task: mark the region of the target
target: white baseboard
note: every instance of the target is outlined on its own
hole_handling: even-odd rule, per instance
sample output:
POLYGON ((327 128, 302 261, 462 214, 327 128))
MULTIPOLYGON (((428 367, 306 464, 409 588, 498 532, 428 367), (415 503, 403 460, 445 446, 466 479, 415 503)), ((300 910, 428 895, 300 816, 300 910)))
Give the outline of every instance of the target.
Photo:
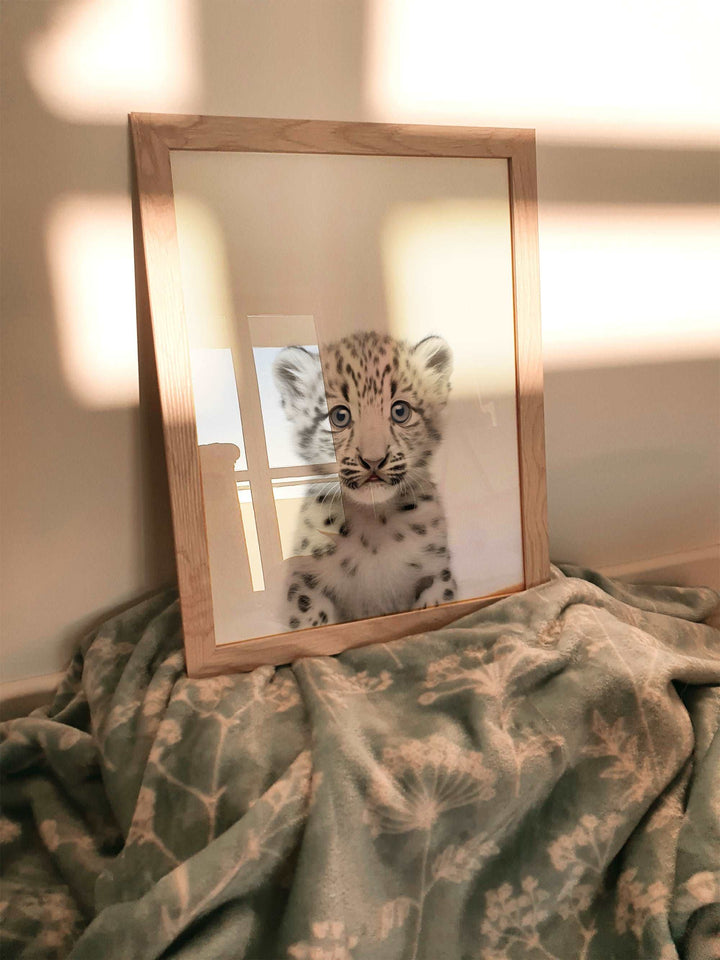
MULTIPOLYGON (((683 586, 708 586, 720 591, 720 543, 706 548, 619 564, 602 565, 598 569, 603 575, 630 582, 659 583, 683 586)), ((0 719, 4 720, 26 715, 33 709, 49 702, 65 673, 59 672, 0 684, 0 719)))
POLYGON ((32 710, 51 701, 55 691, 64 676, 64 672, 49 674, 0 683, 0 720, 6 720, 28 715, 32 710))
POLYGON ((620 564, 599 565, 598 571, 606 576, 629 582, 665 584, 681 586, 706 586, 720 591, 720 544, 715 544, 708 547, 620 564))

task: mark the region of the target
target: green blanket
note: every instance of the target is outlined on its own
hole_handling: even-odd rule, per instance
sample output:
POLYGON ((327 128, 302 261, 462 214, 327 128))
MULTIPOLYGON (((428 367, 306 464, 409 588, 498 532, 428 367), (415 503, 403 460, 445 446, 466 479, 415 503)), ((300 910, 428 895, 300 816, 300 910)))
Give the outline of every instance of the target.
POLYGON ((4 778, 0 827, 4 867, 1 957, 70 957, 74 960, 150 960, 154 958, 342 960, 628 960, 720 958, 720 632, 701 623, 718 599, 710 590, 625 586, 578 569, 564 568, 550 584, 507 598, 440 631, 248 674, 189 681, 184 673, 179 610, 174 593, 156 596, 107 623, 81 646, 51 707, 5 725, 0 757, 4 778))

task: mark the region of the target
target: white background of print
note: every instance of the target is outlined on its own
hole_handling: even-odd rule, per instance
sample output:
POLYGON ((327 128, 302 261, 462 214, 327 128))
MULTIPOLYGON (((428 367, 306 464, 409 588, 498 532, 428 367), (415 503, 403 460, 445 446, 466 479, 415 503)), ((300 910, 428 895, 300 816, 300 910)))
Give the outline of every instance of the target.
POLYGON ((511 259, 507 172, 505 161, 434 158, 393 158, 177 152, 172 155, 186 312, 195 362, 205 348, 238 349, 234 324, 249 315, 313 315, 322 343, 358 330, 374 329, 414 342, 433 332, 444 336, 453 350, 452 396, 446 411, 443 442, 433 465, 444 498, 453 564, 460 598, 479 596, 517 584, 523 579, 517 453, 511 259))

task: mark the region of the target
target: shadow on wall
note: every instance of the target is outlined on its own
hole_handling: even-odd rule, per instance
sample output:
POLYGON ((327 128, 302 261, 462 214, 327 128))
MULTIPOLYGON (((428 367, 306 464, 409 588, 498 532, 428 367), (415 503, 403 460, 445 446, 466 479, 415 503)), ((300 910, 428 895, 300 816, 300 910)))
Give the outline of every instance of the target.
MULTIPOLYGON (((171 109, 221 114, 413 121, 411 114, 388 116, 369 99, 368 55, 369 3, 308 0, 291 4, 188 0, 184 40, 171 2, 131 4, 118 0, 29 3, 24 0, 4 0, 2 37, 3 123, 14 144, 2 167, 3 233, 3 345, 3 680, 58 670, 87 619, 173 577, 172 539, 149 332, 140 326, 140 399, 94 407, 79 399, 62 364, 71 317, 62 317, 48 262, 48 226, 60 200, 83 196, 91 203, 128 202, 129 185, 126 110, 171 109), (28 78, 28 50, 35 48, 35 71, 42 58, 38 43, 69 15, 81 12, 94 20, 140 17, 135 46, 118 44, 111 64, 94 51, 96 71, 119 84, 103 93, 108 109, 85 121, 79 113, 61 118, 59 97, 44 105, 28 78), (151 58, 141 11, 156 11, 161 31, 191 60, 195 86, 142 92, 130 75, 151 58)), ((550 371, 547 378, 547 430, 552 552, 582 562, 622 558, 641 541, 649 547, 673 550, 712 536, 708 488, 718 473, 708 411, 717 393, 711 365, 701 361, 589 370, 550 371)), ((671 204, 710 208, 716 196, 716 163, 705 147, 674 149, 596 147, 567 142, 539 147, 541 237, 553 225, 542 206, 671 204)), ((96 303, 128 302, 132 245, 129 215, 124 226, 127 259, 117 275, 111 270, 96 303)), ((102 355, 108 316, 99 309, 92 339, 80 355, 87 366, 102 355)), ((91 82, 83 74, 83 48, 79 46, 50 62, 74 73, 77 90, 91 82)), ((81 258, 74 281, 82 292, 98 280, 81 258)), ((133 338, 136 318, 110 315, 133 338)), ((561 265, 545 255, 542 274, 560 273, 561 265)), ((485 122, 476 109, 468 119, 449 114, 454 122, 485 122)))

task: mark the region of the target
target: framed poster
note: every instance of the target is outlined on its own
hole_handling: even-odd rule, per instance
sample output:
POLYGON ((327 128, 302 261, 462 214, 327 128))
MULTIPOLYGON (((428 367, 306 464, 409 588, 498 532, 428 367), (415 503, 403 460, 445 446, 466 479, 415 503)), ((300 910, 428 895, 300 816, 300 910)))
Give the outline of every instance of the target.
POLYGON ((188 672, 195 676, 281 663, 436 628, 496 599, 549 579, 539 310, 535 152, 533 131, 264 119, 133 114, 131 120, 148 291, 163 415, 188 672))

